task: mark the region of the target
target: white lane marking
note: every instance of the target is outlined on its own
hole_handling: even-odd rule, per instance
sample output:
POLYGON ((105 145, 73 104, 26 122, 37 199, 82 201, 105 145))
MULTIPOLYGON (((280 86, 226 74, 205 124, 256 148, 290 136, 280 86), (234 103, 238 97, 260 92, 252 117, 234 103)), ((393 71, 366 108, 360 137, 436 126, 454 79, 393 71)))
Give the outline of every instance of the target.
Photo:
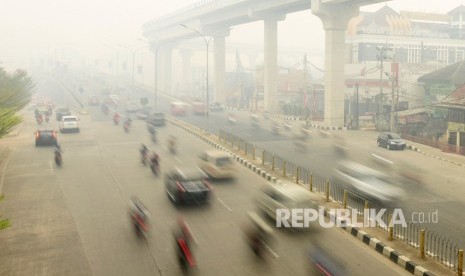
POLYGON ((371 155, 376 158, 381 160, 390 164, 394 164, 395 163, 391 161, 375 154, 373 152, 371 155))
POLYGON ((217 200, 230 212, 232 212, 232 210, 221 198, 217 197, 217 200))
POLYGON ((183 163, 178 157, 174 157, 176 158, 174 159, 182 165, 183 163))
POLYGON ((53 171, 53 165, 51 160, 49 161, 49 165, 50 171, 54 172, 53 171))
POLYGON ((267 249, 273 256, 275 258, 279 258, 278 254, 271 249, 267 244, 264 244, 264 245, 267 249))

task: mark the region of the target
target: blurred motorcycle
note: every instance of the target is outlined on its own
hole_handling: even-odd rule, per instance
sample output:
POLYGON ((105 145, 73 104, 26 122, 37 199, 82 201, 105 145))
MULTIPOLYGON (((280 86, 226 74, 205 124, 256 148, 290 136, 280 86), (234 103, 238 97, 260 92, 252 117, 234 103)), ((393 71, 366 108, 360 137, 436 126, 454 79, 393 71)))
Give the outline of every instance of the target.
POLYGON ((54 159, 57 166, 61 167, 62 165, 62 157, 61 150, 57 147, 54 152, 54 159))
POLYGON ((266 222, 262 219, 254 212, 249 212, 248 215, 252 222, 253 226, 247 234, 248 240, 249 245, 257 257, 262 258, 264 257, 267 249, 267 244, 270 241, 273 230, 268 226, 266 222))
POLYGON ((135 197, 133 197, 130 202, 129 205, 129 213, 132 224, 135 232, 138 237, 142 238, 146 237, 146 235, 149 231, 149 220, 150 214, 148 211, 139 199, 135 197))
POLYGON ((192 250, 193 245, 195 244, 195 240, 191 233, 190 229, 185 221, 179 218, 177 228, 174 233, 175 245, 179 262, 181 266, 184 271, 192 269, 197 266, 192 250))
POLYGON ((177 151, 176 146, 176 141, 174 137, 172 136, 171 136, 168 141, 168 146, 170 153, 174 155, 177 151))

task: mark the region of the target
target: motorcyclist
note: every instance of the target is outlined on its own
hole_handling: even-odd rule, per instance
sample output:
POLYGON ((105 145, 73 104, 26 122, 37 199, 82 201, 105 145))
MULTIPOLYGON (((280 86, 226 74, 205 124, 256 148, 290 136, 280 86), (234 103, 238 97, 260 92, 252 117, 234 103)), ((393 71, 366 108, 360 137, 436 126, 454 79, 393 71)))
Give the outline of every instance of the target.
POLYGON ((109 109, 107 105, 106 104, 102 104, 102 111, 106 116, 108 113, 109 109))
POLYGON ((170 150, 173 154, 176 150, 176 138, 173 136, 171 134, 168 140, 169 151, 170 150))
POLYGON ((150 214, 147 209, 137 197, 132 197, 129 205, 130 211, 130 216, 135 229, 138 233, 139 234, 147 232, 149 231, 148 225, 150 214))
POLYGON ((140 152, 141 154, 141 159, 142 163, 146 164, 145 163, 148 158, 147 158, 149 150, 148 149, 145 144, 141 144, 140 152))
POLYGON ((55 160, 56 164, 59 164, 60 165, 62 161, 62 153, 61 146, 57 143, 56 142, 54 152, 55 160))
POLYGON ((159 167, 159 157, 157 153, 155 152, 153 152, 150 158, 150 162, 157 168, 159 167))
POLYGON ((43 120, 43 115, 39 113, 36 119, 38 124, 41 124, 43 120))
POLYGON ((267 243, 270 238, 273 231, 257 214, 253 212, 249 212, 248 215, 252 222, 253 226, 248 234, 250 245, 252 249, 257 256, 262 257, 267 243))
POLYGON ((116 112, 113 117, 114 124, 117 125, 119 123, 120 117, 119 113, 116 112))
POLYGON ((192 246, 197 243, 189 227, 186 222, 182 218, 178 218, 177 223, 177 228, 174 233, 174 236, 178 251, 178 256, 181 263, 185 268, 192 267, 196 266, 196 262, 193 256, 192 246))

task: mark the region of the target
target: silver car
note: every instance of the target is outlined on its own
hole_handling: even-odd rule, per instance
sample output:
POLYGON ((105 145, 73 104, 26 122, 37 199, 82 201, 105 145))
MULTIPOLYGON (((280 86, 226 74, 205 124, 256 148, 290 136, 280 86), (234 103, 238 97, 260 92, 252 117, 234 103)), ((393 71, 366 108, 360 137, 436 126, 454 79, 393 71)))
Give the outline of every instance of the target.
POLYGON ((396 184, 393 178, 383 173, 358 163, 350 161, 340 161, 335 171, 335 180, 349 190, 357 194, 358 194, 372 202, 380 205, 383 207, 391 207, 405 198, 406 192, 396 184))

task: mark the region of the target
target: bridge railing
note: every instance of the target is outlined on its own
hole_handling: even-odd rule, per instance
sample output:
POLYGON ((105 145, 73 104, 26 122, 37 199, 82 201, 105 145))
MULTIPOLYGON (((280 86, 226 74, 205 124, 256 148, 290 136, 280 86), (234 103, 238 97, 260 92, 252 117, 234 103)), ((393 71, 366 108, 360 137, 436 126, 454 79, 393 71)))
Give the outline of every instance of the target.
POLYGON ((385 208, 365 198, 361 195, 346 188, 348 186, 343 183, 338 183, 333 179, 320 175, 304 165, 298 164, 269 151, 262 149, 251 143, 235 135, 220 129, 219 134, 219 139, 224 145, 229 146, 237 153, 250 157, 252 152, 255 153, 255 164, 259 164, 273 172, 276 177, 281 177, 306 187, 309 191, 323 194, 332 202, 341 204, 343 208, 354 210, 359 216, 360 221, 364 223, 371 221, 379 228, 387 232, 390 239, 396 238, 402 241, 406 244, 419 250, 421 255, 430 257, 449 268, 455 271, 463 271, 463 252, 459 247, 457 242, 443 236, 436 232, 426 228, 422 228, 422 225, 411 221, 407 222, 405 226, 398 224, 391 226, 389 224, 378 224, 374 219, 375 214, 368 213, 368 208, 376 210, 387 209, 381 216, 381 221, 386 222, 390 222, 392 218, 392 213, 389 208, 385 208), (459 262, 460 258, 462 255, 462 263, 459 262))

